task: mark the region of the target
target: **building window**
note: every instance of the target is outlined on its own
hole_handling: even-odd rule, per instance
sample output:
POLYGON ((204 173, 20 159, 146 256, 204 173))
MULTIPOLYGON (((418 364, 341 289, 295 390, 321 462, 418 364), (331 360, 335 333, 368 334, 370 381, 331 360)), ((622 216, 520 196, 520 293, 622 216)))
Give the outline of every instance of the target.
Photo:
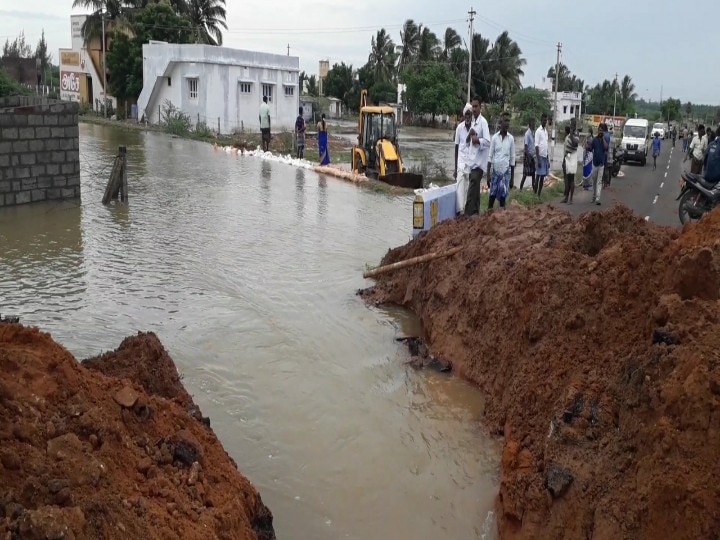
POLYGON ((574 110, 575 108, 574 106, 570 106, 570 114, 574 114, 574 110))
POLYGON ((273 85, 271 84, 264 84, 263 83, 262 88, 263 97, 267 97, 269 103, 273 101, 273 85))
POLYGON ((198 84, 199 80, 196 78, 189 78, 188 81, 189 98, 192 99, 197 99, 198 97, 198 84))
POLYGON ((567 106, 563 106, 563 114, 567 114, 567 106))
POLYGON ((285 86, 284 88, 285 96, 288 97, 293 97, 294 95, 294 87, 292 86, 285 86))
POLYGON ((239 92, 243 94, 250 94, 252 91, 252 84, 250 83, 240 83, 239 86, 239 92))

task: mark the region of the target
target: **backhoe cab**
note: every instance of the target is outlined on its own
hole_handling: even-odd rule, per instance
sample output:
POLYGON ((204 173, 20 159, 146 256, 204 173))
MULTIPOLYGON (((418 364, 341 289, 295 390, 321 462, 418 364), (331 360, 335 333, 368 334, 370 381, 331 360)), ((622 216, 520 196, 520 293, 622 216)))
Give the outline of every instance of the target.
POLYGON ((395 186, 414 189, 423 187, 423 175, 405 172, 403 166, 398 144, 395 117, 393 109, 388 106, 367 106, 367 90, 361 90, 358 124, 358 145, 353 147, 352 160, 353 171, 395 186))

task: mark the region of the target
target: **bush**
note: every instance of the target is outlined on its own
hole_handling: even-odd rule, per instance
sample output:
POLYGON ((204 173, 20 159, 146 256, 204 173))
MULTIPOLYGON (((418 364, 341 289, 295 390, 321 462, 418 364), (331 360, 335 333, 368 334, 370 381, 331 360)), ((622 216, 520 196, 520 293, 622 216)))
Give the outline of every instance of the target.
POLYGON ((161 108, 161 124, 166 132, 172 134, 180 136, 186 136, 191 133, 192 124, 189 116, 173 105, 170 101, 166 99, 161 108))
POLYGON ((213 131, 208 127, 207 123, 203 121, 199 121, 196 125, 194 129, 194 135, 199 138, 211 138, 215 135, 213 131))
POLYGON ((27 88, 21 85, 0 69, 0 97, 19 95, 30 95, 31 91, 27 88))

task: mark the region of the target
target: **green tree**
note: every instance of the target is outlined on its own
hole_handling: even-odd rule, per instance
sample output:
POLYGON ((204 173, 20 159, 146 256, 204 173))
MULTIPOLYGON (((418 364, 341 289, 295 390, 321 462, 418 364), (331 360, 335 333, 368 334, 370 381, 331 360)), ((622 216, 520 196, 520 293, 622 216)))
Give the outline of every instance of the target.
POLYGON ((31 93, 29 89, 25 88, 16 81, 11 78, 0 68, 0 97, 4 97, 16 95, 27 95, 31 93))
POLYGON ((693 107, 692 103, 688 101, 685 105, 685 112, 687 117, 689 117, 692 115, 693 107))
POLYGON ((112 35, 112 47, 107 54, 107 63, 110 74, 108 81, 109 90, 119 101, 136 100, 142 90, 143 82, 142 45, 152 40, 166 41, 173 43, 190 43, 193 38, 193 29, 191 23, 186 17, 178 15, 170 5, 163 3, 152 3, 134 13, 132 20, 133 37, 128 36, 124 31, 115 30, 112 35))
POLYGON ((446 64, 436 63, 420 67, 417 72, 410 75, 407 81, 407 92, 406 96, 409 109, 413 112, 422 114, 426 113, 432 115, 434 121, 436 114, 451 114, 458 111, 462 104, 458 97, 460 83, 446 64))
POLYGON ((368 90, 368 96, 372 104, 373 103, 395 103, 397 96, 397 88, 389 81, 384 81, 376 81, 368 90))
POLYGON ((308 95, 315 97, 319 96, 319 87, 317 77, 316 75, 312 75, 307 78, 307 91, 308 95))
POLYGON ((43 29, 42 32, 41 37, 36 47, 34 57, 40 61, 41 72, 44 74, 51 64, 52 59, 52 55, 48 53, 48 48, 43 29))
POLYGON ((618 103, 617 114, 628 116, 635 112, 635 102, 637 98, 637 94, 635 92, 635 86, 630 76, 626 74, 621 81, 618 91, 618 103))
POLYGON ((416 61, 420 45, 421 30, 421 26, 417 25, 411 18, 405 21, 403 28, 400 33, 401 44, 396 47, 396 55, 398 58, 398 73, 400 76, 416 61))
POLYGON ((669 121, 680 120, 681 112, 682 105, 679 99, 674 99, 671 97, 662 103, 660 107, 663 121, 669 121))
MULTIPOLYGON (((573 74, 565 64, 560 63, 559 68, 558 91, 563 92, 582 92, 584 87, 584 81, 573 74)), ((552 79, 554 89, 555 73, 555 66, 551 66, 548 71, 547 78, 552 79)))
POLYGON ((19 35, 11 42, 7 38, 3 48, 2 58, 33 58, 31 46, 27 42, 23 31, 21 31, 19 35))
POLYGON ((188 0, 188 16, 196 33, 194 42, 222 46, 223 40, 221 28, 228 29, 226 22, 226 17, 225 0, 188 0))
POLYGON ((367 61, 373 68, 376 81, 389 81, 393 79, 396 56, 395 45, 387 32, 383 27, 371 40, 371 51, 367 61))
POLYGON ((347 66, 344 62, 339 64, 334 64, 327 74, 324 87, 326 95, 338 98, 342 100, 346 107, 349 105, 348 101, 348 96, 353 86, 353 72, 352 65, 347 66))
POLYGON ((512 96, 511 105, 518 115, 522 124, 528 124, 530 119, 535 119, 539 126, 540 116, 544 113, 549 114, 552 108, 550 93, 545 90, 529 87, 518 91, 512 96))

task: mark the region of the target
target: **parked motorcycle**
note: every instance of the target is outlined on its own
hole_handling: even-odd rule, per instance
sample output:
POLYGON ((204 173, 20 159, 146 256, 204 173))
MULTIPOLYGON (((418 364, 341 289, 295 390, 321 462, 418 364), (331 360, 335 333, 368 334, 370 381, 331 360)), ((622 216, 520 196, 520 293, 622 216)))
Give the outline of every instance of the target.
POLYGON ((613 153, 612 162, 609 163, 604 172, 603 177, 603 187, 607 187, 610 186, 612 176, 613 177, 617 177, 620 171, 623 160, 623 152, 621 148, 619 151, 617 146, 614 146, 613 153))
POLYGON ((701 175, 689 173, 683 173, 681 179, 681 190, 679 195, 676 200, 679 200, 679 218, 682 224, 699 220, 705 213, 709 212, 717 206, 720 202, 720 182, 713 183, 706 180, 701 175))

